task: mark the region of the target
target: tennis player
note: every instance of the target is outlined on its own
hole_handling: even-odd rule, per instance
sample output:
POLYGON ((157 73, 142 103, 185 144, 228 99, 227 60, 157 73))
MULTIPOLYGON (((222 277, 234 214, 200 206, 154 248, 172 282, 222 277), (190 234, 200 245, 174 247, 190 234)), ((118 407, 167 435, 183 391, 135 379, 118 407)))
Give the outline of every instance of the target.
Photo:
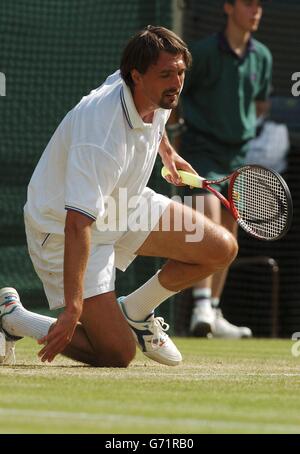
POLYGON ((229 264, 237 253, 237 243, 230 233, 190 208, 158 194, 146 187, 158 153, 172 175, 169 180, 176 184, 181 184, 176 168, 194 172, 192 167, 177 154, 170 144, 165 133, 165 126, 171 110, 176 107, 184 81, 186 69, 190 66, 191 58, 185 43, 171 31, 161 27, 148 26, 130 40, 122 56, 120 70, 109 76, 101 86, 82 99, 65 117, 53 135, 34 172, 28 188, 28 198, 24 211, 29 253, 36 271, 42 281, 51 309, 65 308, 57 319, 28 312, 22 305, 16 289, 5 288, 0 291, 0 311, 2 327, 9 341, 26 336, 34 337, 44 347, 38 352, 42 362, 51 361, 60 353, 92 366, 127 367, 135 355, 136 343, 149 358, 166 365, 178 365, 182 359, 181 354, 166 333, 168 326, 163 319, 154 316, 154 309, 170 296, 229 264), (115 266, 124 271, 137 255, 164 257, 168 259, 163 268, 134 293, 116 300, 115 290, 115 266), (191 232, 185 225, 203 226, 203 241, 190 242, 185 239, 191 232), (142 214, 147 213, 148 228, 136 229, 137 219, 142 214), (184 227, 178 229, 174 223, 177 218, 185 218, 184 227), (123 199, 124 191, 128 201, 126 205, 123 199), (113 216, 111 206, 116 207, 113 216))
MULTIPOLYGON (((263 13, 262 0, 224 0, 224 11, 227 17, 226 28, 220 32, 194 43, 191 47, 193 66, 187 77, 182 99, 183 114, 187 129, 182 138, 181 153, 199 174, 210 180, 216 180, 230 174, 237 168, 244 165, 250 139, 256 136, 256 117, 267 111, 269 106, 268 99, 271 87, 272 65, 272 57, 268 48, 251 36, 258 29, 263 13)), ((247 327, 238 327, 228 322, 222 315, 219 306, 228 268, 198 283, 193 290, 194 307, 190 327, 192 335, 203 337, 209 333, 216 337, 239 338, 252 336, 251 330, 247 327)), ((196 192, 205 196, 205 214, 215 222, 224 226, 237 238, 237 225, 230 213, 223 209, 217 198, 199 190, 192 190, 196 199, 196 192)), ((217 189, 226 191, 226 184, 217 189)))

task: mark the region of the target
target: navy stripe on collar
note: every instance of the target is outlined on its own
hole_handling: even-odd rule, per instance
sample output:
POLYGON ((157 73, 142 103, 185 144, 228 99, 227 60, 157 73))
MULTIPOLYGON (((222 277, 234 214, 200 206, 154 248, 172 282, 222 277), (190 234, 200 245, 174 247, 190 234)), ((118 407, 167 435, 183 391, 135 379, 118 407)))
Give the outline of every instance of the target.
POLYGON ((134 128, 130 119, 130 118, 127 106, 125 101, 123 87, 122 85, 120 92, 121 106, 122 104, 123 111, 125 115, 127 121, 131 129, 135 129, 134 128))

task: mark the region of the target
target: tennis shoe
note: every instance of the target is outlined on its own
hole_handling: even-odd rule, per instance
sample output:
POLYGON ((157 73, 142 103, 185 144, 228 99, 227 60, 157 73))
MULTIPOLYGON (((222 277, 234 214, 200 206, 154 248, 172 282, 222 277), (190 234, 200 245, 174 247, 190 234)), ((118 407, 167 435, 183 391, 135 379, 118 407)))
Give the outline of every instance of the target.
POLYGON ((3 365, 15 365, 16 363, 15 348, 15 344, 16 342, 12 340, 11 341, 7 340, 7 336, 6 335, 2 330, 1 335, 1 345, 0 366, 3 365), (2 340, 4 340, 3 344, 2 340))
POLYGON ((225 319, 220 309, 215 309, 216 317, 213 326, 212 333, 213 337, 218 338, 237 339, 244 338, 248 338, 252 337, 252 332, 250 328, 246 327, 239 327, 232 324, 225 319))
POLYGON ((17 340, 21 339, 22 337, 14 336, 5 331, 2 325, 2 321, 3 317, 7 316, 13 312, 16 308, 18 306, 22 305, 17 291, 13 288, 5 287, 0 290, 0 365, 12 365, 16 363, 15 350, 15 344, 17 340))
POLYGON ((0 364, 2 364, 4 360, 6 353, 6 338, 4 333, 1 328, 0 331, 0 364))
POLYGON ((117 299, 122 312, 132 331, 138 347, 147 357, 159 363, 170 366, 177 366, 182 360, 182 356, 177 348, 166 332, 169 328, 169 326, 162 317, 155 317, 153 313, 148 316, 145 321, 137 322, 128 318, 123 304, 124 296, 117 299))
POLYGON ((224 318, 221 309, 215 308, 212 307, 210 301, 194 306, 191 318, 190 329, 191 335, 197 337, 208 337, 233 339, 248 338, 252 337, 252 332, 250 328, 246 327, 239 327, 232 324, 224 318))
POLYGON ((190 325, 190 335, 197 337, 206 337, 212 333, 213 325, 215 321, 216 314, 211 305, 210 300, 205 300, 199 304, 195 303, 192 313, 190 325))

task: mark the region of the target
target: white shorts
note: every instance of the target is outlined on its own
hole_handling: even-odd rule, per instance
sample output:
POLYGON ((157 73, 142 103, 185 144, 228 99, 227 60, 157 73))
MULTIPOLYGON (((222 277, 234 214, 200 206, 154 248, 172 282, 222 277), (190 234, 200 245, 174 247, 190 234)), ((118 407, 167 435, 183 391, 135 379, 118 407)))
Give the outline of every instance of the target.
MULTIPOLYGON (((106 235, 106 232, 100 233, 92 234, 91 239, 91 249, 84 280, 84 299, 100 294, 115 290, 115 268, 125 271, 130 264, 136 257, 136 252, 144 242, 159 220, 161 215, 171 202, 168 198, 153 191, 148 191, 148 198, 152 213, 150 230, 127 231, 115 242, 111 242, 111 235, 106 235)), ((36 272, 43 284, 44 288, 49 304, 50 309, 53 310, 64 306, 63 268, 64 250, 64 235, 37 231, 32 225, 29 220, 25 218, 25 227, 29 254, 36 272)))

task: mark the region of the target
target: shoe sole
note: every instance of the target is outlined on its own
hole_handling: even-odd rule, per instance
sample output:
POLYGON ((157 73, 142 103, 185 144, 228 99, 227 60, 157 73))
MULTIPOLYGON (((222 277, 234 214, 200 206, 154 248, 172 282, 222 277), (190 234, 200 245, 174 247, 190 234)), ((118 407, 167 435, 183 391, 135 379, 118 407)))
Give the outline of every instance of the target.
POLYGON ((177 366, 182 362, 182 358, 177 360, 168 360, 167 358, 155 357, 152 356, 151 353, 145 352, 142 353, 150 359, 161 364, 168 366, 177 366))
POLYGON ((199 322, 194 328, 191 334, 196 337, 207 337, 211 332, 211 326, 209 323, 203 322, 199 322))

